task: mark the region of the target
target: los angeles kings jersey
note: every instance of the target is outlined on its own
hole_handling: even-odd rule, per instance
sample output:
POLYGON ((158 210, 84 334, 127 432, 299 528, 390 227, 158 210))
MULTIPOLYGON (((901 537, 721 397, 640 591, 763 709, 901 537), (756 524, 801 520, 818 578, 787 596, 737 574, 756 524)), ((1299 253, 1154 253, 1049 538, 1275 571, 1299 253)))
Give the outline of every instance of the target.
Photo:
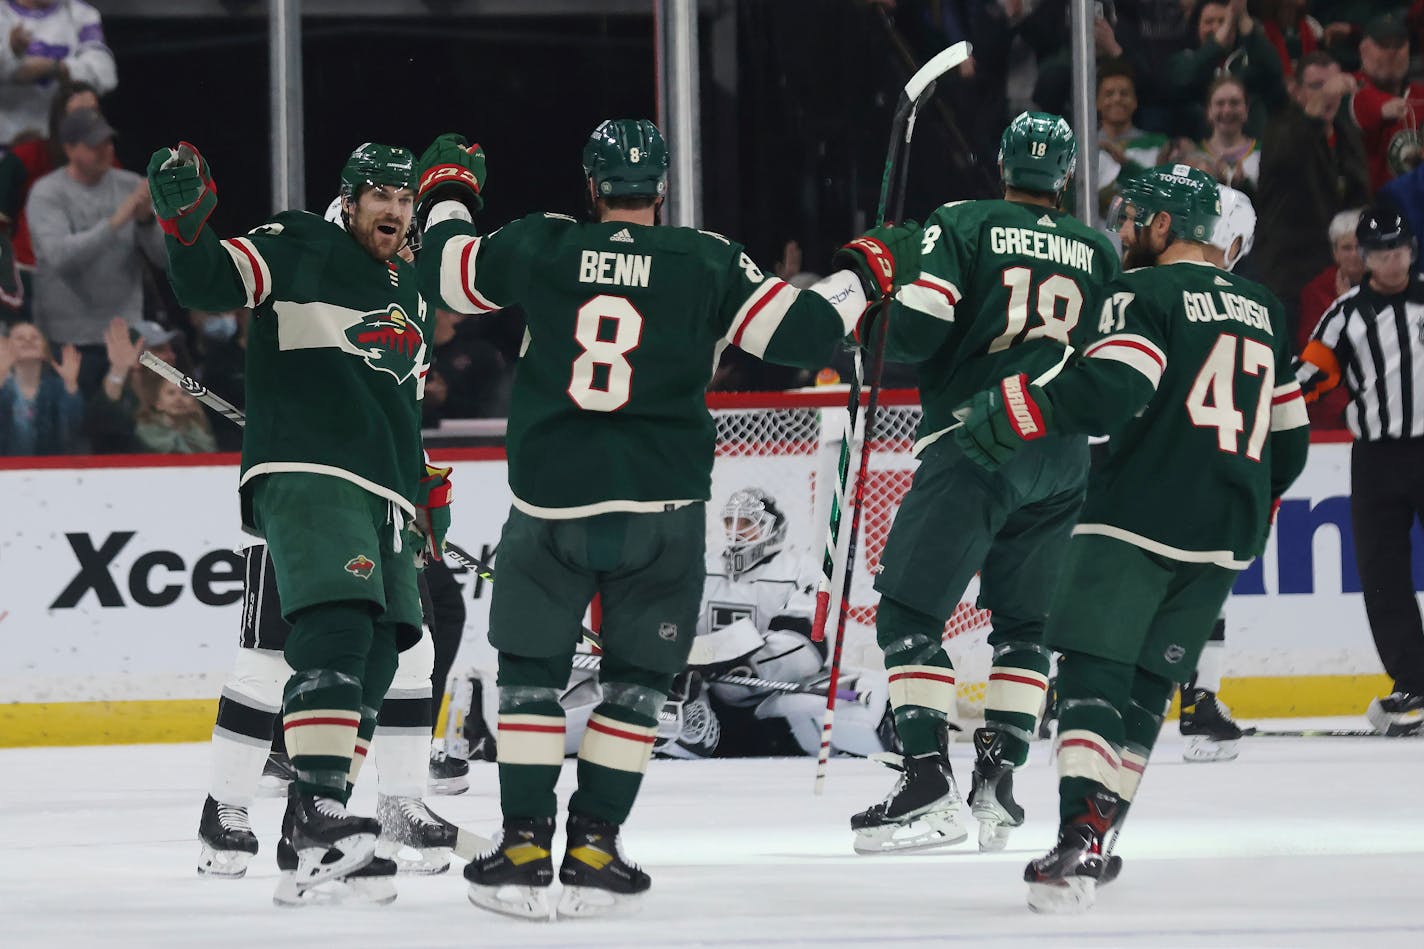
POLYGON ((1059 210, 1002 200, 983 200, 946 204, 935 211, 925 224, 919 277, 897 291, 890 313, 886 357, 893 360, 918 363, 919 388, 924 412, 917 438, 916 453, 955 423, 952 411, 977 392, 1021 371, 1032 378, 1060 362, 1066 344, 1080 345, 1101 306, 1103 288, 1120 270, 1116 251, 1106 237, 1059 210))
POLYGON ((1261 285, 1205 263, 1183 261, 1127 271, 1112 284, 1084 358, 1045 387, 1052 404, 1054 429, 1111 435, 1107 460, 1092 470, 1086 503, 1074 533, 1104 534, 1172 559, 1242 569, 1263 549, 1271 505, 1302 470, 1308 445, 1308 418, 1291 368, 1293 348, 1280 303, 1261 285))
POLYGON ((731 344, 768 361, 809 368, 827 365, 847 327, 828 301, 762 272, 739 245, 716 235, 685 228, 577 221, 564 215, 535 213, 481 238, 467 222, 450 220, 429 228, 420 262, 428 294, 458 312, 481 314, 518 303, 527 317, 527 333, 516 369, 507 434, 509 477, 516 507, 537 518, 574 518, 616 511, 652 511, 708 498, 716 432, 703 398, 722 348, 731 344))
POLYGON ((191 247, 168 237, 171 284, 183 305, 215 312, 251 306, 246 357, 246 427, 243 440, 241 484, 266 473, 299 471, 338 476, 393 502, 412 515, 423 464, 419 406, 429 359, 427 316, 414 267, 399 259, 376 261, 340 226, 303 211, 282 212, 245 236, 221 241, 207 228, 191 247))

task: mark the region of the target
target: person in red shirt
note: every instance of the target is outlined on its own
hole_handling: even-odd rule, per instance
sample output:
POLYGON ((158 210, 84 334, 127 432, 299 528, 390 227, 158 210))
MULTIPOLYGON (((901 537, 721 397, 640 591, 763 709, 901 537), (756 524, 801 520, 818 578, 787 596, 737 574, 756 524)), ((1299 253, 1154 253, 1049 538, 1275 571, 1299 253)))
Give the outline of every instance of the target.
MULTIPOLYGON (((1365 268, 1355 233, 1362 209, 1349 209, 1336 214, 1328 226, 1334 262, 1314 277, 1302 290, 1300 298, 1300 317, 1297 336, 1297 352, 1303 351, 1320 319, 1338 298, 1361 281, 1365 268)), ((1338 387, 1307 406, 1312 428, 1319 431, 1346 429, 1343 413, 1349 401, 1348 395, 1341 391, 1345 387, 1338 387)))
POLYGON ((1421 139, 1419 132, 1420 117, 1424 115, 1424 86, 1406 80, 1410 62, 1409 34, 1403 18, 1388 13, 1369 20, 1359 46, 1362 68, 1356 76, 1359 86, 1350 104, 1351 114, 1361 131, 1369 163, 1371 193, 1396 176, 1412 169, 1420 161, 1421 139))

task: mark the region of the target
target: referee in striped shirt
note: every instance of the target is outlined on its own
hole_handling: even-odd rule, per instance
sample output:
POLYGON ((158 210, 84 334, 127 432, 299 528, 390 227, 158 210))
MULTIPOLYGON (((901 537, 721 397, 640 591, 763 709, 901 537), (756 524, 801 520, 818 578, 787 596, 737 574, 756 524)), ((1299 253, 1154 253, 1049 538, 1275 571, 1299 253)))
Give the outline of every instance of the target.
POLYGON ((1302 354, 1296 377, 1309 403, 1343 382, 1351 400, 1344 417, 1355 439, 1351 459, 1351 507, 1357 564, 1367 615, 1382 665, 1394 681, 1394 693, 1372 701, 1367 714, 1372 724, 1387 735, 1411 734, 1424 730, 1424 629, 1412 581, 1410 531, 1416 519, 1424 519, 1424 277, 1416 271, 1416 242, 1407 224, 1391 206, 1378 205, 1363 212, 1356 234, 1367 270, 1361 284, 1339 297, 1323 316, 1302 354))

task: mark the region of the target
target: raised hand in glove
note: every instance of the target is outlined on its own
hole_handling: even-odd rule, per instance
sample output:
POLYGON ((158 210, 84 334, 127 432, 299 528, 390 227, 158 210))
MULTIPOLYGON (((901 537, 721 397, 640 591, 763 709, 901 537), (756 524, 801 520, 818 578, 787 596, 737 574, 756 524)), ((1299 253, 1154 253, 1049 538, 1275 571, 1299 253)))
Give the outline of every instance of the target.
POLYGON ((969 458, 988 470, 996 470, 1010 460, 1025 443, 1048 434, 1052 421, 1052 405, 1042 387, 1030 384, 1026 375, 1021 373, 1002 380, 998 387, 982 390, 953 412, 963 422, 953 433, 956 442, 969 458))
POLYGON ((445 540, 451 521, 449 506, 451 498, 450 467, 436 467, 426 463, 425 475, 421 480, 417 491, 415 528, 421 536, 422 545, 415 555, 417 566, 422 567, 443 556, 445 540))
POLYGON ((832 257, 833 269, 850 269, 858 276, 867 299, 872 303, 893 293, 895 289, 913 281, 920 272, 920 247, 922 239, 922 229, 915 221, 907 221, 900 224, 888 224, 875 227, 838 249, 832 257))
POLYGON ((180 142, 177 148, 161 148, 152 155, 147 170, 151 199, 162 229, 184 245, 193 245, 217 203, 216 187, 207 164, 195 147, 187 142, 180 142))
POLYGON ((456 133, 446 133, 436 138, 421 156, 418 167, 418 186, 416 202, 417 221, 422 225, 434 205, 443 200, 456 200, 466 205, 472 216, 482 208, 482 191, 486 176, 486 162, 484 152, 478 144, 469 144, 464 137, 456 133))

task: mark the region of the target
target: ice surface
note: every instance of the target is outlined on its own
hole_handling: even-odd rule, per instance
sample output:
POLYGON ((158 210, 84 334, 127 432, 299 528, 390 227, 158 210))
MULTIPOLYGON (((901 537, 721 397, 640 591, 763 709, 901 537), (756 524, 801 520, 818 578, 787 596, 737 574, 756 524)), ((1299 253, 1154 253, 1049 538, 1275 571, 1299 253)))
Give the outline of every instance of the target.
MULTIPOLYGON (((1175 726, 1169 723, 1119 847, 1126 861, 1122 879, 1101 891, 1095 910, 1079 918, 1037 917, 1024 906, 1023 863, 1050 847, 1056 823, 1055 783, 1045 742, 1038 744, 1017 788, 1030 819, 1001 854, 979 855, 969 844, 919 855, 860 857, 851 852, 847 816, 884 796, 894 776, 872 761, 834 760, 825 797, 811 796, 814 763, 808 759, 691 762, 655 761, 625 836, 628 854, 652 874, 655 883, 642 914, 628 919, 531 924, 490 915, 468 904, 458 862, 439 878, 398 878, 399 899, 389 907, 280 909, 271 903, 280 801, 259 799, 251 815, 263 848, 242 881, 198 879, 196 828, 207 781, 206 745, 0 750, 0 946, 10 949, 77 947, 182 947, 186 949, 396 949, 400 947, 919 946, 1169 946, 1424 947, 1420 868, 1424 853, 1424 740, 1253 738, 1235 763, 1185 764, 1175 726)), ((498 824, 494 766, 475 763, 471 793, 430 801, 443 816, 488 835, 498 824)), ((366 774, 353 802, 356 813, 374 813, 374 775, 366 774)), ((965 792, 972 753, 963 743, 951 755, 965 792)), ((1361 727, 1361 722, 1291 720, 1281 726, 1361 727)), ((565 800, 574 769, 568 766, 560 792, 565 800)))

